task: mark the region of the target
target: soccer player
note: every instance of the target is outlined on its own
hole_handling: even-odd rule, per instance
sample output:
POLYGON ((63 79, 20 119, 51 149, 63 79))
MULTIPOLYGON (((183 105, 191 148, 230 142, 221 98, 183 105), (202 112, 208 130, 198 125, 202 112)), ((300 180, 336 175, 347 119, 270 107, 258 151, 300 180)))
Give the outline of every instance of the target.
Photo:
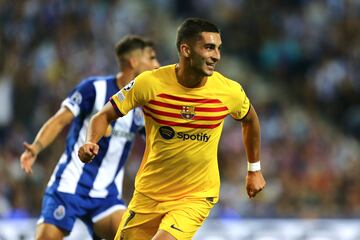
POLYGON ((102 110, 92 117, 88 129, 86 142, 79 150, 79 157, 84 162, 90 162, 103 150, 98 142, 105 133, 108 124, 120 117, 124 117, 131 109, 141 106, 145 115, 146 147, 142 161, 136 177, 134 194, 120 224, 115 239, 134 240, 172 240, 176 239, 183 240, 191 239, 207 217, 210 211, 218 200, 220 184, 217 157, 217 149, 225 117, 230 114, 234 119, 242 123, 242 132, 248 163, 248 172, 246 178, 247 195, 252 198, 265 187, 265 181, 260 170, 260 124, 256 113, 240 84, 225 77, 215 70, 215 65, 220 59, 221 38, 219 28, 206 20, 191 18, 184 21, 177 31, 177 47, 179 54, 179 63, 162 67, 156 70, 144 72, 128 85, 112 97, 102 110))
POLYGON ((123 176, 124 172, 123 168, 136 133, 144 128, 144 119, 141 109, 135 108, 124 117, 113 122, 107 126, 103 138, 98 143, 102 148, 91 164, 85 164, 80 161, 77 154, 79 147, 85 143, 85 135, 91 116, 101 109, 106 102, 117 92, 143 71, 160 67, 152 43, 138 36, 127 36, 118 42, 115 49, 117 58, 121 71, 115 75, 109 76, 96 76, 85 79, 74 89, 62 103, 59 111, 43 125, 32 144, 24 143, 25 149, 20 159, 22 169, 27 173, 32 173, 32 167, 39 153, 51 144, 65 126, 71 124, 67 139, 66 148, 57 165, 48 184, 43 200, 41 216, 36 229, 36 239, 49 239, 54 240, 61 239, 70 233, 77 218, 81 219, 87 226, 91 234, 108 239, 113 239, 124 211, 125 207, 124 203, 121 199, 123 176))

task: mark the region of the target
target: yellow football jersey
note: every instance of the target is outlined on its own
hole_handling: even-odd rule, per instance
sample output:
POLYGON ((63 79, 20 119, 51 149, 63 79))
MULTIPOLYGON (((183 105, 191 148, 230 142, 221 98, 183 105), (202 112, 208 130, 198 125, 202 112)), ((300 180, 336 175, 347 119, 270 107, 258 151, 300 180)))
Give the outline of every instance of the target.
POLYGON ((250 108, 250 102, 239 83, 226 78, 216 71, 208 79, 204 86, 197 88, 187 88, 178 83, 175 72, 175 65, 168 65, 152 71, 148 71, 141 74, 110 99, 115 109, 124 115, 137 106, 142 106, 145 117, 146 141, 146 147, 142 162, 138 171, 135 182, 136 190, 157 201, 165 201, 174 200, 184 197, 217 197, 219 193, 220 183, 217 156, 218 145, 225 117, 229 114, 235 119, 240 120, 245 117, 250 108))

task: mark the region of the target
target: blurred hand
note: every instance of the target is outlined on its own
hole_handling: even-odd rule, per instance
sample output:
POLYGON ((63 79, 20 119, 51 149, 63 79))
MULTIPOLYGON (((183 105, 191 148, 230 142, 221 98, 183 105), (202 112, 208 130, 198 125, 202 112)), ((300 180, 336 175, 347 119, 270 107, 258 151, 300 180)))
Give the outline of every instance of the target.
POLYGON ((78 152, 78 155, 80 159, 83 163, 90 163, 97 154, 98 154, 99 150, 99 146, 95 143, 90 142, 86 142, 83 146, 81 146, 78 152))
POLYGON ((246 177, 246 188, 249 198, 253 198, 265 187, 266 183, 261 171, 252 172, 248 171, 248 173, 246 177))
POLYGON ((21 167, 24 171, 24 172, 28 174, 32 174, 32 167, 37 157, 38 151, 37 153, 36 147, 35 145, 24 142, 23 144, 25 149, 20 158, 20 163, 21 167))

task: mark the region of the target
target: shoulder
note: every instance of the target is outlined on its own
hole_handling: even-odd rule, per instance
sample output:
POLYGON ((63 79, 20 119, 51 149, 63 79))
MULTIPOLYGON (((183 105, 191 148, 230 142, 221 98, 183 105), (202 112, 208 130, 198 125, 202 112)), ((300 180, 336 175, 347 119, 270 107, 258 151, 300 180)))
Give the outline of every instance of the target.
POLYGON ((85 89, 90 90, 95 88, 95 85, 100 84, 105 84, 105 85, 110 82, 114 81, 115 77, 115 75, 109 75, 107 76, 91 76, 81 80, 79 84, 75 87, 78 89, 85 89))
POLYGON ((98 82, 111 82, 115 80, 115 75, 107 75, 105 76, 91 76, 87 78, 82 80, 81 82, 86 85, 92 85, 98 82))
POLYGON ((89 77, 83 79, 78 83, 77 88, 88 88, 93 87, 94 82, 97 81, 97 77, 93 76, 89 77))
POLYGON ((167 65, 154 70, 146 71, 138 75, 135 79, 136 84, 145 84, 149 86, 154 85, 160 84, 160 83, 169 79, 175 70, 175 65, 167 65))
POLYGON ((173 71, 175 71, 175 65, 173 64, 171 65, 169 65, 163 66, 157 69, 146 71, 140 74, 136 79, 138 78, 155 77, 161 77, 165 75, 169 75, 172 74, 173 71))
POLYGON ((227 77, 226 77, 219 72, 215 71, 213 74, 213 77, 216 82, 217 80, 217 85, 228 89, 229 90, 233 90, 242 89, 242 87, 240 83, 227 77))

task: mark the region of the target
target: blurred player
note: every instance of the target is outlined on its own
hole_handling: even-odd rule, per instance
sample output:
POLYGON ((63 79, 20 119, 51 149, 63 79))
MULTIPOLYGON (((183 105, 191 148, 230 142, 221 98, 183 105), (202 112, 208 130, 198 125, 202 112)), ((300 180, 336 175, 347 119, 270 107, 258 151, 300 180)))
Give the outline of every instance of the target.
POLYGON ((86 129, 92 116, 104 106, 108 99, 143 71, 158 68, 159 66, 152 43, 137 36, 126 36, 116 46, 116 54, 121 72, 112 76, 96 76, 83 80, 69 95, 63 102, 58 112, 43 125, 32 144, 24 143, 25 149, 20 159, 22 169, 27 173, 32 173, 32 167, 39 153, 52 143, 66 125, 71 124, 67 139, 66 147, 50 179, 43 199, 41 216, 36 229, 36 239, 61 239, 72 231, 76 218, 81 219, 87 226, 91 234, 108 239, 113 239, 125 208, 124 203, 121 199, 123 176, 123 167, 129 153, 135 134, 143 127, 144 121, 142 112, 140 108, 134 108, 123 118, 109 124, 103 138, 98 143, 102 149, 91 164, 86 165, 79 160, 77 154, 79 147, 85 143, 86 129))
POLYGON ((230 115, 242 124, 243 138, 248 161, 248 173, 246 179, 247 195, 252 198, 265 187, 265 181, 260 170, 260 124, 256 113, 240 84, 227 78, 215 71, 215 65, 220 59, 221 38, 219 29, 213 24, 205 20, 192 18, 187 20, 178 28, 177 45, 180 58, 178 64, 169 65, 150 72, 144 72, 128 85, 112 97, 111 101, 91 119, 87 136, 86 144, 79 149, 80 160, 88 163, 102 151, 102 146, 97 143, 106 132, 107 125, 119 117, 125 116, 132 109, 142 105, 145 116, 146 147, 142 162, 136 178, 134 195, 121 222, 115 239, 132 240, 184 240, 191 239, 207 217, 214 205, 218 200, 220 185, 217 156, 217 150, 225 116, 230 115))

